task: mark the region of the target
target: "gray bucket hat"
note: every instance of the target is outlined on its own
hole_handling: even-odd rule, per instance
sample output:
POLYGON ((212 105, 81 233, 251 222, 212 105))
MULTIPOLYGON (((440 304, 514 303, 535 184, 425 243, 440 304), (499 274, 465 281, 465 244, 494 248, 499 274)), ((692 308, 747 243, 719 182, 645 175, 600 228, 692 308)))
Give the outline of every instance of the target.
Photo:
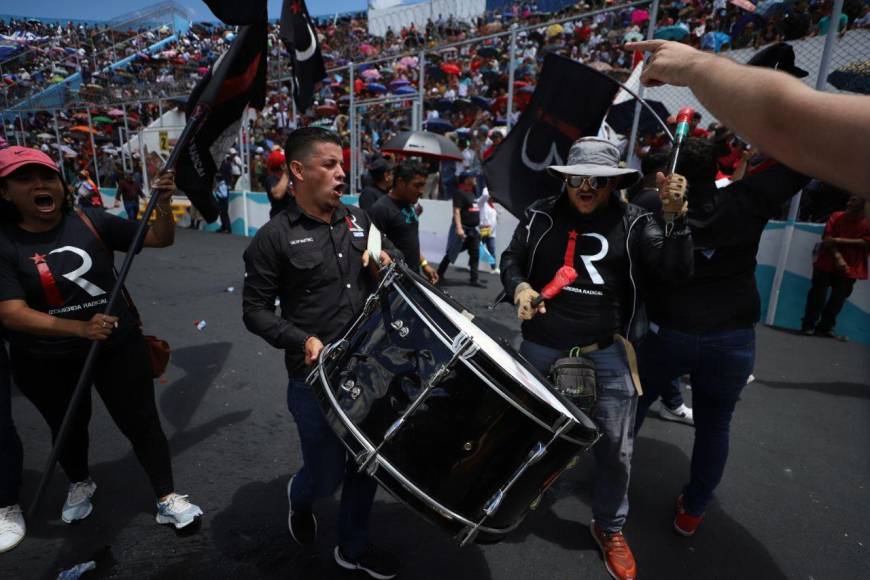
POLYGON ((610 177, 623 176, 618 188, 622 189, 630 187, 639 181, 641 177, 639 171, 629 168, 618 167, 620 155, 619 149, 610 141, 594 137, 584 137, 574 142, 569 151, 567 165, 554 165, 548 167, 548 171, 553 175, 559 178, 582 175, 583 176, 610 177))

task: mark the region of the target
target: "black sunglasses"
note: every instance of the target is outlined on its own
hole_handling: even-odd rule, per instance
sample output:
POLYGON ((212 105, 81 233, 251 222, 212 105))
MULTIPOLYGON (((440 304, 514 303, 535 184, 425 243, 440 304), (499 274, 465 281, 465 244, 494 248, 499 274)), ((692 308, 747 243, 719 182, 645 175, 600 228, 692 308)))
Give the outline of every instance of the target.
POLYGON ((572 188, 578 188, 582 186, 584 182, 588 183, 589 187, 593 189, 602 189, 608 186, 611 181, 612 177, 590 176, 570 176, 565 178, 565 181, 568 186, 572 188))

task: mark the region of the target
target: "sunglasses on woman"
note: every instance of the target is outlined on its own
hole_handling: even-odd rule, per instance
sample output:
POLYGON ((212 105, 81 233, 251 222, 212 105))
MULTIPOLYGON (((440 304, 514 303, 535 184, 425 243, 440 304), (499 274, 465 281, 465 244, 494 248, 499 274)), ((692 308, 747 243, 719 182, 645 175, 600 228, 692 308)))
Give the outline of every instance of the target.
POLYGON ((608 186, 612 178, 608 177, 594 176, 570 176, 565 178, 565 181, 568 186, 572 188, 580 188, 585 181, 589 186, 592 189, 602 189, 608 186))

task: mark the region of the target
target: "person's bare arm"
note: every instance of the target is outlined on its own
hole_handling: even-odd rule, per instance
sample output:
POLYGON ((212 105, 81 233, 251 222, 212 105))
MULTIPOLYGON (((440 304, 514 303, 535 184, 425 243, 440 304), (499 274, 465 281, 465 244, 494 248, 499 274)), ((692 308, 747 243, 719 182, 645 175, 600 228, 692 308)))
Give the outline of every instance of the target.
POLYGON ((105 340, 112 332, 117 325, 118 317, 102 314, 95 314, 89 321, 82 321, 59 318, 30 308, 24 300, 14 299, 0 301, 0 323, 4 327, 18 332, 41 336, 77 337, 95 340, 105 340))
POLYGON ((737 64, 726 58, 699 51, 680 43, 657 40, 626 44, 627 50, 645 50, 653 53, 642 75, 642 82, 649 86, 668 84, 689 87, 701 103, 724 124, 770 156, 800 172, 824 180, 870 200, 870 97, 820 92, 809 88, 800 81, 784 73, 768 69, 737 64))
POLYGON ((289 174, 287 171, 283 171, 280 180, 273 186, 270 192, 272 197, 277 200, 281 200, 287 195, 289 182, 289 174))
POLYGON ((461 222, 461 212, 460 208, 455 207, 453 212, 455 229, 458 236, 463 239, 466 237, 464 229, 461 222))

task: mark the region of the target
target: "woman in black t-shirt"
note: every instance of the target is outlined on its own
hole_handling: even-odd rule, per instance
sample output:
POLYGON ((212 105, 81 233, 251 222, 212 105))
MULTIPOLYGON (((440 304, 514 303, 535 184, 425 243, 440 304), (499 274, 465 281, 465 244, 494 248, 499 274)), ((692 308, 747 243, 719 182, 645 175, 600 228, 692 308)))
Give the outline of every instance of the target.
MULTIPOLYGON (((156 409, 148 346, 142 335, 137 318, 126 303, 117 306, 111 316, 102 313, 116 279, 112 250, 129 251, 138 225, 100 210, 86 209, 76 214, 56 164, 41 151, 23 147, 0 149, 0 321, 10 345, 10 362, 13 378, 23 394, 38 408, 56 437, 93 339, 103 341, 94 369, 93 381, 115 423, 130 442, 157 495, 157 522, 181 528, 194 522, 203 512, 175 492, 168 446, 156 409)), ((62 514, 63 522, 72 523, 88 516, 92 509, 91 498, 97 488, 88 473, 88 426, 91 405, 89 389, 72 421, 71 428, 58 459, 71 482, 62 514)), ((169 204, 175 186, 172 172, 157 178, 154 188, 158 191, 156 218, 143 241, 146 247, 166 247, 174 242, 174 223, 169 204)))

